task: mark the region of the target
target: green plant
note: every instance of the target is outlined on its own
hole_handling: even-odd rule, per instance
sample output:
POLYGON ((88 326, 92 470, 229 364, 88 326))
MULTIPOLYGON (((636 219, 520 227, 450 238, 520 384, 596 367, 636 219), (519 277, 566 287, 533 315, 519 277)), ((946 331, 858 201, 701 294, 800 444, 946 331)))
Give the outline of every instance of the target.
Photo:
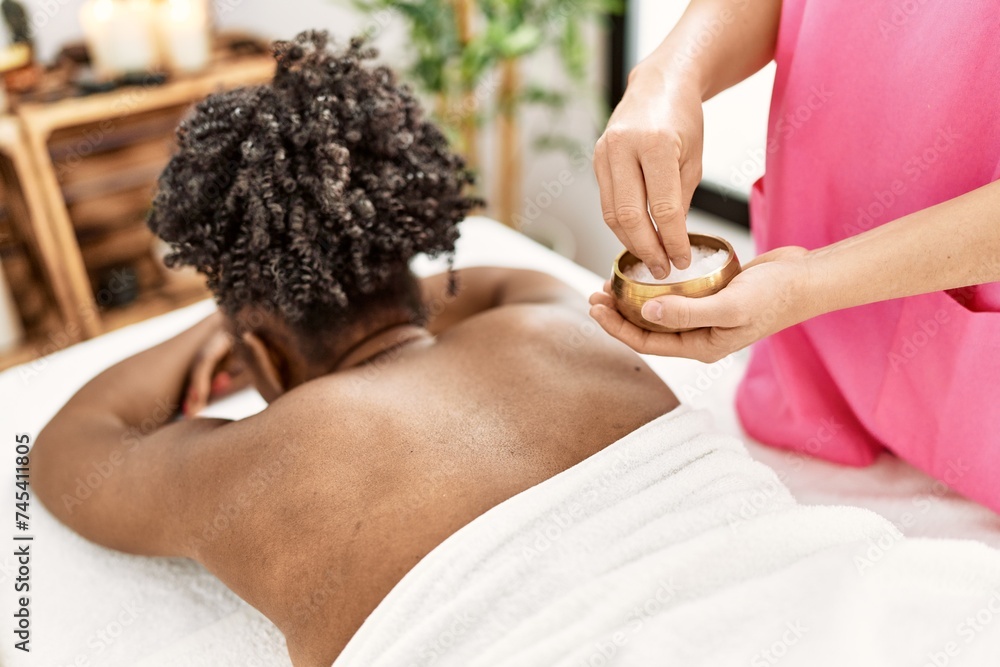
MULTIPOLYGON (((621 10, 621 0, 347 0, 355 7, 369 15, 387 11, 406 21, 413 58, 410 74, 421 90, 446 99, 456 99, 486 79, 504 62, 515 61, 546 48, 556 48, 566 72, 574 82, 583 83, 587 70, 588 47, 583 38, 583 25, 621 10)), ((563 102, 545 81, 525 86, 530 93, 522 98, 522 102, 558 105, 563 102)))
MULTIPOLYGON (((568 79, 579 88, 585 88, 590 51, 583 36, 586 23, 600 20, 621 10, 622 0, 346 0, 364 13, 397 16, 406 23, 412 60, 409 75, 417 89, 435 99, 435 115, 475 169, 478 165, 477 144, 478 129, 484 121, 498 118, 500 177, 500 218, 508 223, 512 220, 520 169, 516 118, 523 105, 540 105, 558 115, 574 92, 554 89, 549 81, 521 80, 520 60, 542 50, 555 49, 568 79)), ((551 146, 566 145, 562 137, 546 137, 542 143, 551 146)))

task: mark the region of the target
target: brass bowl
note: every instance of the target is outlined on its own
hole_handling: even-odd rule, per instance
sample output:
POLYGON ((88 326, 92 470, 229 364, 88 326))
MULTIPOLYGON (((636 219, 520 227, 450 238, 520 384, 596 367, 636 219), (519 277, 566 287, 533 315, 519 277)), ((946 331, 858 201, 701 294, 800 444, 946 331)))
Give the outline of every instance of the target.
POLYGON ((695 298, 707 296, 719 292, 741 271, 741 265, 731 244, 722 238, 710 235, 689 233, 690 245, 727 250, 727 259, 723 266, 710 273, 700 277, 675 283, 662 284, 644 283, 627 278, 623 273, 632 266, 641 262, 626 249, 619 254, 613 265, 612 290, 618 311, 630 322, 643 329, 655 332, 678 333, 687 330, 671 329, 649 322, 642 317, 641 311, 644 304, 652 298, 667 295, 679 295, 695 298))

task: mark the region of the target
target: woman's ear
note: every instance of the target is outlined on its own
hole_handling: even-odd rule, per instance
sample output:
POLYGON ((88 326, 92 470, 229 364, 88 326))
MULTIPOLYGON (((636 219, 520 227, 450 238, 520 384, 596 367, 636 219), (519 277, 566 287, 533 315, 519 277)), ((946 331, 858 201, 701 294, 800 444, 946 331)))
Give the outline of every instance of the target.
POLYGON ((255 381, 256 387, 261 396, 269 403, 287 391, 279 368, 280 363, 265 341, 254 332, 244 332, 241 338, 248 351, 248 362, 255 381))

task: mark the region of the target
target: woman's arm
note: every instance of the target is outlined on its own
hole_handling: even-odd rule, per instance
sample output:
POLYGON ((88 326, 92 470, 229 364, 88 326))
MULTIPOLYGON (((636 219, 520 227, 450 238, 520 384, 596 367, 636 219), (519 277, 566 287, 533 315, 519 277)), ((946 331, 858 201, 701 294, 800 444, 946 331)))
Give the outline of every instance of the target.
POLYGON ((995 182, 967 194, 809 253, 805 261, 810 273, 810 290, 825 312, 895 298, 991 282, 1000 281, 1000 182, 995 182))
POLYGON ((794 247, 779 248, 754 259, 725 289, 711 296, 696 299, 669 295, 649 302, 643 309, 644 318, 670 328, 696 330, 678 334, 664 334, 645 331, 624 320, 615 309, 613 299, 606 293, 593 295, 591 314, 608 332, 643 353, 694 358, 710 363, 784 328, 828 312, 874 302, 991 282, 1000 281, 1000 181, 932 207, 912 214, 837 243, 811 251, 794 247))
POLYGON ((80 390, 46 428, 46 432, 59 430, 62 415, 72 413, 101 413, 107 415, 125 427, 138 427, 154 413, 168 412, 165 419, 176 415, 180 410, 181 399, 192 364, 205 345, 216 333, 224 328, 224 315, 215 313, 177 336, 121 362, 101 373, 80 390))
POLYGON ((633 70, 624 96, 595 147, 594 170, 599 184, 603 218, 622 243, 649 266, 654 276, 665 277, 669 271, 668 257, 679 269, 689 266, 690 246, 686 231, 686 214, 702 173, 703 124, 702 102, 753 74, 773 58, 781 8, 781 0, 693 0, 676 26, 657 49, 633 70))
POLYGON ((450 295, 448 288, 449 273, 442 273, 422 279, 421 283, 425 307, 428 315, 427 329, 437 334, 473 316, 493 308, 514 303, 561 303, 571 307, 585 306, 580 294, 552 275, 537 271, 499 267, 473 267, 456 270, 458 292, 450 295))
POLYGON ((681 77, 689 78, 695 82, 703 101, 744 80, 762 68, 773 58, 781 10, 781 0, 692 0, 680 20, 656 50, 640 63, 631 74, 629 84, 645 76, 669 81, 681 77))
POLYGON ((198 491, 185 487, 182 467, 193 459, 177 449, 180 443, 190 448, 227 421, 200 419, 174 423, 191 366, 205 345, 222 327, 222 315, 217 313, 170 340, 116 364, 89 382, 62 408, 39 435, 32 450, 32 474, 30 482, 42 501, 56 517, 89 539, 128 552, 179 556, 175 548, 181 541, 176 529, 183 526, 187 506, 198 491))

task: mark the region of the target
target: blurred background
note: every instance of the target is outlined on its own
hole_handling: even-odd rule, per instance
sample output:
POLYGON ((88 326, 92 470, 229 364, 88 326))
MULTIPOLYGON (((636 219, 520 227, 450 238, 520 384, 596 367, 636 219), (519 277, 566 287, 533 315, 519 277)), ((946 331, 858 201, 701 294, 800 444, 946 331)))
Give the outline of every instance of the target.
MULTIPOLYGON (((366 33, 380 49, 384 60, 402 73, 477 172, 479 194, 489 202, 483 211, 600 274, 605 275, 621 245, 604 226, 591 161, 593 145, 622 93, 628 71, 660 42, 684 11, 685 0, 205 0, 1 0, 0 39, 0 369, 35 359, 81 341, 205 298, 204 286, 196 274, 164 268, 161 248, 145 226, 157 176, 171 155, 175 125, 191 105, 216 90, 265 82, 274 71, 268 43, 310 28, 327 29, 338 39, 366 33)), ((754 180, 763 173, 766 120, 774 71, 770 68, 707 103, 704 181, 695 198, 690 226, 745 239, 747 195, 754 180)))

